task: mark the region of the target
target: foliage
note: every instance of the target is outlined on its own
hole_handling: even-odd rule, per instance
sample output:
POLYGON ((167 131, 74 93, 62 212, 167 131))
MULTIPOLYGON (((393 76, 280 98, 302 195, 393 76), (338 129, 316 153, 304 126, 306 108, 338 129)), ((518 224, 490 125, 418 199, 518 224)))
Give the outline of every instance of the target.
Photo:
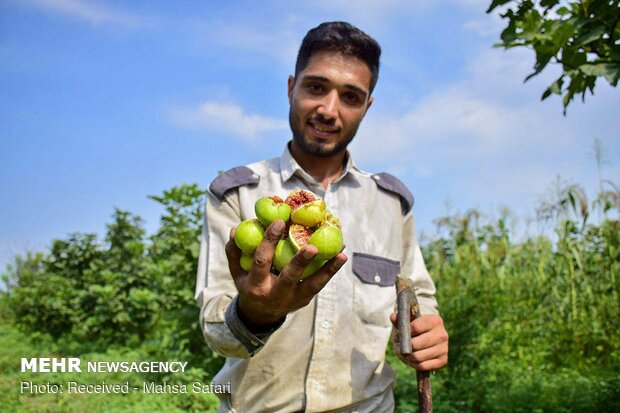
MULTIPOLYGON (((449 365, 432 376, 435 412, 485 411, 490 412, 559 412, 620 411, 620 261, 620 221, 609 218, 611 210, 607 207, 599 224, 588 223, 590 205, 578 185, 564 184, 540 207, 549 214, 540 214, 539 220, 554 220, 556 232, 554 239, 542 235, 517 243, 511 239, 507 212, 496 220, 483 223, 477 210, 440 218, 436 221, 447 234, 429 243, 423 250, 427 265, 437 286, 437 296, 450 337, 449 365)), ((390 354, 390 362, 397 370, 396 398, 399 412, 417 411, 415 375, 390 354)), ((601 208, 595 200, 590 208, 601 208)), ((614 203, 613 208, 620 211, 620 203, 614 203)))
POLYGON ((501 42, 496 45, 504 48, 521 47, 532 48, 536 55, 536 62, 533 73, 526 77, 526 81, 543 71, 550 62, 560 64, 563 70, 561 76, 546 89, 542 96, 543 100, 552 94, 564 95, 563 100, 564 112, 575 95, 581 94, 583 101, 588 90, 593 93, 597 79, 602 77, 615 87, 620 76, 620 9, 618 0, 589 0, 571 1, 549 0, 493 0, 487 11, 489 13, 501 6, 505 11, 501 16, 509 22, 501 34, 501 42))
MULTIPOLYGON (((63 413, 68 412, 82 413, 87 411, 92 413, 115 412, 137 413, 146 411, 155 412, 215 412, 220 401, 212 394, 202 394, 190 392, 186 394, 147 394, 140 392, 131 392, 127 394, 81 394, 77 396, 66 392, 62 394, 27 394, 20 395, 18 391, 22 381, 30 381, 38 385, 49 384, 62 384, 72 381, 85 385, 106 383, 119 384, 129 382, 131 386, 141 386, 144 381, 160 381, 161 377, 151 377, 145 374, 135 373, 96 373, 83 371, 82 373, 23 373, 19 371, 19 359, 26 355, 30 357, 48 357, 53 354, 54 342, 45 340, 33 340, 25 334, 17 330, 14 326, 0 322, 0 381, 0 391, 3 395, 2 412, 24 413, 38 411, 63 413)), ((92 361, 150 360, 149 356, 141 349, 133 350, 111 348, 103 353, 88 353, 80 356, 84 363, 92 361)), ((182 382, 189 383, 202 378, 184 377, 182 382)))
POLYGON ((110 346, 141 347, 158 359, 179 359, 204 369, 211 378, 221 365, 223 360, 209 351, 202 338, 193 291, 196 275, 204 192, 195 185, 184 185, 164 192, 162 196, 150 196, 165 208, 158 231, 147 240, 141 218, 117 209, 114 213, 103 242, 99 242, 95 234, 72 234, 65 240, 54 240, 47 256, 40 254, 17 259, 7 278, 8 292, 6 297, 19 327, 37 337, 46 337, 53 340, 58 352, 66 354, 81 354, 95 351, 104 353, 110 346))
MULTIPOLYGON (((435 412, 521 412, 620 411, 620 220, 620 193, 615 185, 601 179, 600 194, 590 203, 581 187, 558 180, 538 210, 538 220, 556 228, 553 236, 540 235, 516 242, 511 233, 512 214, 505 209, 497 219, 486 218, 477 210, 437 218, 438 236, 423 247, 426 263, 437 285, 437 296, 450 337, 450 365, 432 375, 435 412)), ((197 185, 182 185, 151 198, 164 208, 158 230, 147 238, 140 218, 126 211, 116 210, 101 242, 94 234, 72 234, 66 239, 53 241, 49 252, 18 257, 5 276, 7 291, 0 294, 0 391, 8 395, 2 411, 215 411, 217 400, 199 395, 143 395, 117 396, 19 395, 14 391, 22 380, 49 382, 79 379, 71 375, 18 373, 16 360, 23 356, 52 355, 79 356, 84 360, 184 360, 190 369, 181 375, 118 374, 114 375, 80 374, 79 382, 88 383, 154 380, 176 382, 209 381, 222 364, 222 358, 212 353, 204 343, 198 323, 198 310, 193 297, 204 197, 197 185)), ((398 413, 417 411, 415 372, 396 359, 389 349, 388 360, 397 373, 395 393, 398 413)))
POLYGON ((165 209, 159 230, 151 237, 148 255, 152 269, 158 282, 161 293, 162 316, 149 344, 154 352, 165 350, 159 355, 188 360, 193 365, 202 367, 212 376, 217 372, 223 363, 223 358, 211 352, 205 344, 199 323, 199 311, 194 296, 200 242, 199 237, 201 233, 204 207, 204 191, 194 184, 176 187, 164 192, 163 196, 151 196, 150 198, 160 203, 165 209))

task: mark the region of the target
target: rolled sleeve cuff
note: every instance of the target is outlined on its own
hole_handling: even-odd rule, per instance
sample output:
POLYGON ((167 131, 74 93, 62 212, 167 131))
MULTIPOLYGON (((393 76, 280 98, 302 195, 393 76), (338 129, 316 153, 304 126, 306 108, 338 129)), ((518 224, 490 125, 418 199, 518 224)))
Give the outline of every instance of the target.
POLYGON ((225 322, 232 333, 248 351, 250 357, 254 355, 263 348, 270 336, 284 323, 284 319, 267 332, 253 333, 244 325, 238 315, 238 307, 237 309, 238 296, 235 296, 226 309, 225 318, 225 322))

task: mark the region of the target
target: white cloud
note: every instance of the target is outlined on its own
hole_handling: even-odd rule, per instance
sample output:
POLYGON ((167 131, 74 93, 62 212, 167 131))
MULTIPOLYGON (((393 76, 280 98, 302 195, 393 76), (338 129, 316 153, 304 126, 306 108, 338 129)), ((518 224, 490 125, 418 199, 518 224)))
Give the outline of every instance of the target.
POLYGON ((500 40, 499 34, 500 35, 506 24, 501 19, 496 16, 486 15, 485 17, 467 21, 463 26, 466 29, 471 30, 483 37, 490 37, 494 38, 498 43, 500 40))
POLYGON ((353 2, 346 0, 314 0, 311 5, 318 7, 335 15, 343 14, 348 18, 353 18, 357 21, 367 24, 373 22, 385 24, 388 17, 395 15, 399 15, 420 16, 436 8, 445 7, 447 12, 453 10, 454 6, 460 8, 477 9, 484 11, 488 8, 489 3, 485 0, 429 0, 412 2, 409 0, 385 0, 381 1, 371 0, 360 0, 353 2))
POLYGON ((397 162, 420 162, 419 174, 428 175, 430 170, 437 170, 443 162, 476 162, 510 156, 537 146, 541 140, 546 139, 546 120, 524 108, 511 108, 486 100, 463 87, 451 87, 432 94, 422 100, 409 111, 399 116, 384 115, 370 116, 366 125, 362 128, 354 147, 356 155, 366 162, 372 163, 397 162), (376 145, 378 139, 382 142, 376 145))
POLYGON ((30 6, 47 11, 73 18, 78 20, 97 25, 111 24, 130 28, 134 28, 145 25, 145 21, 137 16, 125 11, 111 8, 102 4, 97 4, 91 1, 79 0, 25 0, 16 4, 30 6))
POLYGON ((249 20, 242 16, 235 20, 212 18, 206 18, 190 19, 185 22, 183 30, 187 33, 189 47, 197 54, 211 58, 220 58, 224 57, 230 62, 240 65, 259 66, 261 62, 273 68, 275 62, 280 65, 286 67, 288 73, 292 71, 299 45, 299 40, 303 36, 302 29, 308 25, 300 24, 296 15, 288 15, 284 17, 278 17, 275 22, 263 19, 253 18, 249 20))
POLYGON ((217 132, 222 133, 228 136, 237 137, 247 141, 252 141, 259 140, 264 134, 288 128, 288 123, 282 119, 267 117, 256 114, 248 114, 241 106, 233 104, 216 102, 206 102, 195 108, 173 108, 170 112, 171 119, 176 125, 184 128, 217 132))
MULTIPOLYGON (((535 208, 538 197, 558 175, 568 180, 585 186, 589 195, 594 196, 597 189, 594 160, 586 153, 597 135, 611 145, 617 135, 610 120, 618 101, 616 92, 604 87, 584 105, 577 101, 571 105, 567 118, 562 115, 561 100, 554 96, 540 103, 539 96, 556 73, 544 73, 523 85, 522 79, 531 71, 532 56, 529 50, 504 51, 497 49, 483 49, 472 56, 464 71, 464 77, 423 97, 401 113, 370 111, 352 147, 352 151, 361 166, 373 170, 396 170, 407 182, 415 181, 417 186, 433 182, 442 185, 433 196, 457 198, 459 206, 477 206, 485 210, 506 203, 521 213, 535 208)), ((610 167, 605 169, 607 177, 617 175, 617 171, 610 167)), ((438 201, 429 199, 435 209, 438 201)), ((433 188, 424 187, 427 192, 433 188)))

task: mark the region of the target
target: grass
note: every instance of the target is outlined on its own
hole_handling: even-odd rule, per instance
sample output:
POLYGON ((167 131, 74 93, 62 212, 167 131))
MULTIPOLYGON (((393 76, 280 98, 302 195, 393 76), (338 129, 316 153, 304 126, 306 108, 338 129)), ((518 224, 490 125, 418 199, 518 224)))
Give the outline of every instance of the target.
MULTIPOLYGON (((438 300, 450 337, 449 365, 432 376, 435 412, 620 412, 620 304, 618 300, 620 264, 619 221, 607 221, 600 226, 581 228, 568 221, 559 227, 555 244, 545 237, 529 239, 521 243, 513 243, 501 222, 481 227, 455 227, 449 236, 429 243, 424 252, 430 272, 436 283, 438 300)), ((397 372, 396 399, 398 412, 417 412, 415 373, 388 353, 388 359, 397 372)))
MULTIPOLYGON (((137 386, 141 388, 144 381, 159 381, 157 376, 134 373, 102 373, 86 372, 84 368, 82 373, 46 373, 20 372, 20 357, 48 357, 53 353, 53 343, 33 341, 11 324, 1 324, 0 329, 0 392, 3 396, 2 412, 89 412, 93 413, 104 412, 183 412, 187 411, 198 412, 215 412, 219 403, 215 395, 195 393, 191 391, 191 385, 188 394, 145 394, 141 391, 124 394, 70 394, 66 392, 68 382, 72 381, 82 384, 99 384, 103 382, 112 384, 129 382, 130 387, 137 386), (29 381, 42 386, 47 383, 64 385, 65 392, 61 394, 20 394, 20 383, 29 381)), ((80 355, 82 366, 88 361, 128 361, 149 360, 138 351, 113 349, 104 354, 98 353, 80 355)), ((178 383, 191 383, 200 376, 194 369, 174 379, 178 383)))

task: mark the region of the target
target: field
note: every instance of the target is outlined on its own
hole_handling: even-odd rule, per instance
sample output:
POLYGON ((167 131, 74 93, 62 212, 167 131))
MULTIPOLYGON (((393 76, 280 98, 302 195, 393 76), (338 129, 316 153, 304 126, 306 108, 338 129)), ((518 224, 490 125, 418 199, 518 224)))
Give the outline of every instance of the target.
MULTIPOLYGON (((536 235, 517 240, 511 235, 510 214, 507 210, 499 218, 483 217, 475 210, 438 218, 438 234, 422 241, 425 259, 437 286, 440 308, 450 335, 449 366, 432 374, 435 412, 620 412, 620 231, 618 190, 602 192, 590 203, 576 184, 567 186, 537 211, 541 228, 536 235)), ((126 211, 116 210, 103 241, 93 234, 77 234, 54 242, 48 252, 18 257, 4 277, 8 289, 0 298, 0 390, 3 394, 3 412, 52 412, 215 411, 218 402, 213 394, 146 395, 141 392, 117 395, 19 394, 21 381, 60 383, 78 379, 82 383, 116 382, 140 385, 145 381, 177 383, 208 382, 224 361, 209 351, 202 341, 193 297, 203 193, 196 185, 183 185, 151 198, 164 207, 159 231, 147 237, 139 218, 126 211), (56 373, 40 374, 19 372, 20 357, 70 356, 88 360, 187 360, 190 367, 184 374, 152 375, 138 373, 56 373)), ((397 412, 417 412, 415 373, 398 361, 388 349, 388 359, 397 372, 397 412)))

